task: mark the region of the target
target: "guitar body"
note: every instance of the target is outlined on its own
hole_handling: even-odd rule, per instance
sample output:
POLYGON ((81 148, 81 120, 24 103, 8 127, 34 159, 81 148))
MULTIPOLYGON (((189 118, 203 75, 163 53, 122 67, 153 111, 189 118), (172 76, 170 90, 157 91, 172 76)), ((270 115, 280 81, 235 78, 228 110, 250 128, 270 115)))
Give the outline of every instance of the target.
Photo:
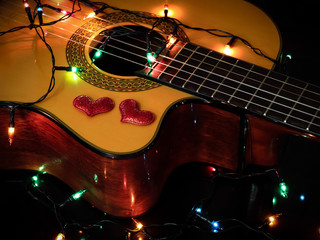
MULTIPOLYGON (((13 144, 9 146, 7 129, 10 121, 10 113, 6 103, 35 101, 47 90, 51 74, 51 60, 48 50, 33 30, 26 29, 5 35, 0 38, 0 103, 0 143, 1 169, 29 169, 45 171, 61 179, 76 191, 83 189, 87 190, 83 197, 96 207, 114 216, 129 217, 140 215, 149 210, 156 202, 167 178, 174 169, 183 164, 195 161, 204 162, 232 170, 237 170, 244 164, 252 163, 267 166, 277 165, 278 142, 282 135, 304 133, 249 115, 246 122, 238 111, 210 104, 201 99, 165 86, 153 85, 147 80, 131 76, 122 76, 106 72, 90 63, 89 50, 94 38, 105 28, 122 25, 132 25, 128 18, 148 28, 153 24, 138 18, 133 18, 121 12, 105 11, 111 14, 107 26, 94 28, 92 24, 106 21, 99 19, 84 19, 91 10, 83 5, 83 10, 67 20, 42 28, 47 32, 46 39, 53 49, 57 66, 68 66, 75 63, 84 64, 89 70, 82 73, 55 71, 56 86, 45 100, 29 107, 15 109, 15 134, 13 144), (144 126, 121 122, 120 103, 127 99, 135 99, 139 104, 141 109, 151 111, 155 117, 154 121, 148 125, 144 126), (73 100, 79 95, 86 95, 95 100, 105 96, 114 100, 115 108, 109 112, 90 117, 74 107, 73 100), (83 29, 90 33, 83 43, 80 33, 83 29), (90 80, 101 77, 98 83, 90 80), (247 150, 242 152, 244 144, 247 150)), ((281 44, 279 34, 273 23, 262 11, 246 2, 237 0, 223 1, 218 0, 184 1, 177 1, 170 3, 175 18, 188 25, 197 27, 222 29, 244 38, 271 58, 277 58, 281 44)), ((8 1, 1 6, 1 32, 19 25, 28 25, 28 20, 22 6, 8 1)), ((197 31, 184 29, 180 34, 191 42, 220 52, 228 40, 197 31)), ((114 1, 107 1, 109 5, 131 10, 159 14, 163 8, 163 1, 114 1)), ((273 67, 272 62, 257 55, 238 41, 234 47, 234 57, 244 60, 269 69, 273 67)), ((63 15, 47 9, 44 21, 51 21, 63 15)), ((70 11, 72 2, 63 0, 58 6, 70 11)))

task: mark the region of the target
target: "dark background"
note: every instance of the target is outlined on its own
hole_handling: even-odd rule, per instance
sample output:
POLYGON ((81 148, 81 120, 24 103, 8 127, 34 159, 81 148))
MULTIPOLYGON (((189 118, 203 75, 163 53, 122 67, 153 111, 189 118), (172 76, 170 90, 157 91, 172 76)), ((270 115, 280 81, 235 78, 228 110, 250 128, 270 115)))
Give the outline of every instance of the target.
MULTIPOLYGON (((61 221, 58 221, 53 209, 53 205, 47 198, 54 200, 58 203, 69 197, 73 192, 60 181, 49 175, 41 175, 41 188, 48 196, 44 196, 32 187, 31 177, 37 173, 30 171, 0 171, 0 182, 1 196, 0 200, 1 222, 0 228, 3 239, 53 239, 61 230, 61 221)), ((282 37, 283 55, 290 54, 293 58, 286 64, 285 71, 282 66, 279 71, 294 77, 319 85, 317 74, 318 53, 319 49, 318 36, 317 1, 263 0, 249 0, 253 3, 263 9, 272 18, 279 28, 282 37)), ((169 222, 181 223, 185 220, 196 202, 207 196, 212 191, 210 177, 206 171, 207 166, 199 164, 180 168, 170 177, 158 205, 150 212, 141 218, 142 222, 150 224, 169 222)), ((70 227, 67 239, 125 239, 126 234, 120 226, 124 225, 134 228, 130 220, 117 219, 107 216, 92 207, 84 201, 80 200, 64 209, 61 214, 74 224, 70 227), (114 224, 105 224, 103 230, 96 228, 85 229, 77 224, 89 225, 102 219, 111 220, 114 224)), ((288 200, 285 207, 287 213, 279 227, 270 231, 279 239, 306 239, 313 240, 320 239, 318 229, 320 222, 317 216, 319 208, 315 200, 308 202, 309 206, 296 205, 288 200)), ((303 140, 290 139, 287 146, 293 146, 283 154, 284 164, 288 164, 286 160, 290 159, 290 164, 298 167, 293 169, 286 166, 284 172, 298 188, 318 181, 316 170, 320 168, 317 164, 313 164, 317 159, 312 153, 318 154, 316 146, 311 146, 303 140), (299 155, 299 148, 309 148, 311 155, 300 161, 303 156, 299 155), (312 172, 301 173, 298 169, 303 167, 307 169, 312 168, 312 172)), ((269 239, 265 236, 248 231, 241 228, 236 228, 225 235, 221 234, 214 235, 195 229, 188 229, 182 234, 176 239, 269 239)), ((225 206, 220 206, 220 214, 230 215, 234 214, 241 219, 241 214, 230 207, 231 202, 226 201, 225 206)), ((244 189, 243 194, 235 195, 234 202, 245 196, 247 188, 242 185, 238 189, 244 189)), ((149 239, 143 234, 138 235, 132 235, 132 239, 149 239)), ((219 186, 231 186, 229 182, 221 181, 219 186)), ((312 195, 317 194, 320 185, 316 185, 312 195)), ((258 185, 264 180, 251 180, 258 185)), ((225 201, 223 195, 219 195, 221 201, 225 201)), ((247 207, 239 202, 239 208, 247 207)), ((271 181, 266 183, 273 186, 271 181)), ((234 194, 233 189, 227 188, 234 194)), ((217 192, 221 194, 227 194, 223 192, 217 192)), ((170 233, 171 229, 165 231, 170 233)))
POLYGON ((318 6, 317 1, 309 0, 301 1, 279 0, 248 0, 252 3, 264 10, 273 20, 279 29, 282 37, 282 50, 284 55, 288 54, 292 55, 292 59, 288 64, 287 71, 288 75, 295 77, 299 79, 311 82, 319 85, 319 78, 317 75, 319 45, 318 40, 319 29, 318 6))

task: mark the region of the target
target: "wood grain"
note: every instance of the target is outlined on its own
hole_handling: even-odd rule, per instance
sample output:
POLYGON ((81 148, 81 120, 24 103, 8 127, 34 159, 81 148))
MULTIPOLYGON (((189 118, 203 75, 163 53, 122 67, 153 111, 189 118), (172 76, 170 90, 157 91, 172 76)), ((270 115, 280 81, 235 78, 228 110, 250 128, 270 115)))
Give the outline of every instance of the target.
POLYGON ((34 109, 16 109, 15 121, 16 125, 16 134, 11 148, 7 140, 7 128, 9 120, 9 110, 5 108, 0 108, 0 124, 1 128, 0 139, 1 169, 28 169, 37 170, 42 166, 43 170, 59 178, 75 190, 88 189, 83 196, 94 206, 112 215, 122 217, 130 217, 140 215, 146 212, 155 204, 168 177, 175 168, 186 163, 196 161, 206 162, 236 171, 238 165, 239 123, 239 116, 210 106, 206 104, 181 102, 172 108, 165 117, 154 142, 142 151, 127 155, 115 155, 99 152, 68 130, 68 128, 57 121, 49 115, 34 109))

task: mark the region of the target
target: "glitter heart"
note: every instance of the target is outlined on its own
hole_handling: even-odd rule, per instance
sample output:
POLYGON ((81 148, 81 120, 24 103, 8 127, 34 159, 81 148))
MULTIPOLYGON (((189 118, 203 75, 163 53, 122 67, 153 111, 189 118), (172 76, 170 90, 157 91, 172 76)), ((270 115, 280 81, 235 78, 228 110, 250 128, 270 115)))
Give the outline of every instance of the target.
POLYGON ((151 124, 154 120, 155 116, 152 112, 148 111, 141 110, 140 111, 138 102, 132 99, 126 99, 120 103, 119 107, 121 115, 121 122, 132 123, 132 124, 141 125, 147 125, 151 124))
POLYGON ((73 100, 73 103, 74 107, 84 112, 89 116, 91 117, 98 114, 103 113, 105 113, 111 111, 114 107, 114 101, 111 99, 107 97, 103 97, 96 100, 91 99, 89 96, 84 95, 80 95, 73 100))

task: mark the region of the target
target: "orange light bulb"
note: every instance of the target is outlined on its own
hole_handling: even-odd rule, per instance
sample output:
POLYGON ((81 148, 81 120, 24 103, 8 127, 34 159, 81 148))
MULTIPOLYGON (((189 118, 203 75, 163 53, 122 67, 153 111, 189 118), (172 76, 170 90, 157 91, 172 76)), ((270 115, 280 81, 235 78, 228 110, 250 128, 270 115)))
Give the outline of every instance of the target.
POLYGON ((223 51, 224 54, 229 56, 232 55, 233 51, 230 46, 231 45, 226 45, 223 51))
POLYGON ((15 131, 15 128, 13 126, 9 126, 8 129, 8 139, 10 146, 12 145, 15 131))
POLYGON ((132 218, 133 221, 135 222, 136 226, 137 229, 140 230, 143 228, 143 224, 132 218))
POLYGON ((177 37, 176 39, 173 35, 171 35, 168 37, 168 41, 166 47, 169 48, 172 46, 173 46, 173 44, 177 41, 177 37))
POLYGON ((65 238, 64 234, 60 233, 56 236, 55 240, 65 240, 65 238))

